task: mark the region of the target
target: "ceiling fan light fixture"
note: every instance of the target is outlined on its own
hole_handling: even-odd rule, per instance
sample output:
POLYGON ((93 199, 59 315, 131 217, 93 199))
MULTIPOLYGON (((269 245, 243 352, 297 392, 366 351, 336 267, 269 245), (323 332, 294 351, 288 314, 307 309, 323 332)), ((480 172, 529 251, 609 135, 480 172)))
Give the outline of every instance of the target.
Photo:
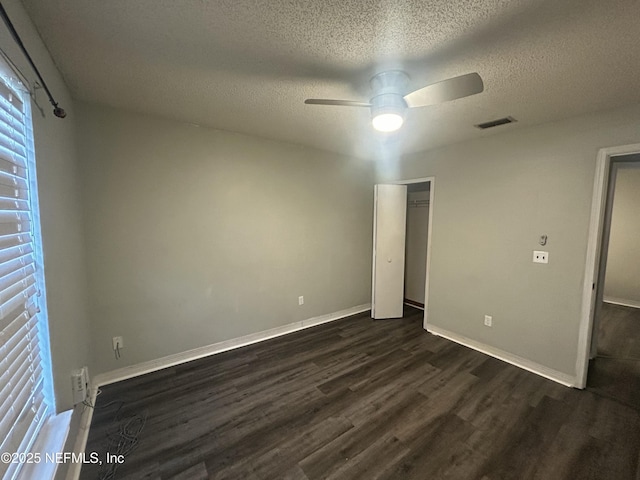
POLYGON ((382 132, 391 132, 396 131, 400 129, 404 121, 403 116, 397 113, 382 113, 377 115, 372 118, 372 124, 375 130, 382 132))
POLYGON ((381 132, 390 132, 397 131, 403 125, 405 112, 407 108, 407 105, 401 94, 388 93, 379 95, 373 98, 371 107, 372 123, 374 129, 381 132))
POLYGON ((327 99, 312 98, 305 100, 305 104, 370 108, 372 125, 375 130, 383 132, 391 132, 396 131, 402 127, 407 109, 430 106, 480 93, 485 89, 481 76, 476 72, 450 78, 407 92, 409 78, 406 73, 396 70, 377 73, 371 80, 371 88, 373 95, 369 103, 362 101, 327 99))

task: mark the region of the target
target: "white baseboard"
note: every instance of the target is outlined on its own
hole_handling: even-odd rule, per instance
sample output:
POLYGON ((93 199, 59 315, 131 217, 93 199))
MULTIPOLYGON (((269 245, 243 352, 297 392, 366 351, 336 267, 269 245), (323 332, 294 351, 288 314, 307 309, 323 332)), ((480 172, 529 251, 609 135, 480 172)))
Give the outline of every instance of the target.
POLYGON ((569 387, 576 387, 578 378, 547 367, 527 359, 488 345, 481 343, 459 334, 428 324, 427 331, 435 335, 445 338, 454 342, 468 347, 511 364, 518 367, 556 382, 569 387))
MULTIPOLYGON (((75 443, 74 442, 73 452, 75 455, 79 455, 85 452, 88 437, 93 414, 94 408, 79 404, 74 408, 83 408, 82 415, 75 443)), ((82 462, 70 462, 65 480, 77 480, 79 479, 82 466, 82 462)), ((91 387, 88 402, 91 405, 95 405, 98 389, 97 387, 91 387)))
POLYGON ((607 303, 630 307, 635 308, 640 308, 640 301, 624 299, 613 297, 605 296, 603 299, 604 302, 607 303))
POLYGON ((370 303, 357 306, 329 314, 311 318, 263 331, 224 341, 138 364, 96 375, 93 380, 92 384, 97 387, 117 382, 173 366, 245 346, 290 333, 364 312, 371 309, 370 303))
POLYGON ((413 303, 412 302, 414 301, 408 300, 410 301, 405 300, 404 302, 403 300, 403 304, 417 309, 425 311, 424 310, 424 306, 420 306, 413 303))

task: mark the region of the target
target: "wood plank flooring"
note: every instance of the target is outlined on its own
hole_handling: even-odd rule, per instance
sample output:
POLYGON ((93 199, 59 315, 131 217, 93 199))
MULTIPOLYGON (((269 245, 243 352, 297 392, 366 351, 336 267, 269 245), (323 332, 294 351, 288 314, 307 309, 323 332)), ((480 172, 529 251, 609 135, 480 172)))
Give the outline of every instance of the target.
POLYGON ((366 313, 104 387, 98 398, 86 451, 102 452, 126 441, 138 443, 115 472, 89 464, 83 467, 81 479, 277 479, 300 480, 335 479, 572 479, 640 480, 640 409, 593 391, 580 391, 564 387, 518 368, 425 332, 422 328, 422 312, 408 308, 404 319, 373 322, 366 313), (142 419, 147 419, 139 436, 129 435, 142 419))
POLYGON ((640 360, 640 309, 606 303, 603 303, 600 315, 598 338, 598 356, 607 357, 622 359, 631 359, 640 360))
POLYGON ((598 336, 598 356, 590 363, 588 388, 600 395, 610 398, 634 408, 640 407, 640 309, 605 303, 602 307, 598 336))

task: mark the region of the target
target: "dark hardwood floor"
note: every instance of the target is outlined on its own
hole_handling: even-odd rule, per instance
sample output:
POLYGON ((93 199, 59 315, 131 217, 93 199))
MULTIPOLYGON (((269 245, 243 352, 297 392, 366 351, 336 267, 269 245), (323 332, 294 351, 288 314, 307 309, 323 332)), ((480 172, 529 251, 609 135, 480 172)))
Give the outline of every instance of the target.
POLYGON ((632 405, 591 390, 581 391, 564 387, 518 368, 425 332, 422 328, 422 312, 408 308, 404 320, 373 321, 366 315, 359 315, 104 387, 98 398, 86 452, 135 446, 115 472, 85 464, 81 478, 156 479, 278 479, 301 480, 332 479, 542 479, 591 479, 640 480, 640 398, 632 405))
POLYGON ((606 303, 603 303, 600 315, 598 338, 598 356, 622 359, 631 359, 640 360, 640 309, 606 303))
POLYGON ((610 398, 634 408, 640 408, 640 309, 605 303, 602 307, 599 325, 597 357, 591 361, 589 372, 588 388, 600 395, 610 398))

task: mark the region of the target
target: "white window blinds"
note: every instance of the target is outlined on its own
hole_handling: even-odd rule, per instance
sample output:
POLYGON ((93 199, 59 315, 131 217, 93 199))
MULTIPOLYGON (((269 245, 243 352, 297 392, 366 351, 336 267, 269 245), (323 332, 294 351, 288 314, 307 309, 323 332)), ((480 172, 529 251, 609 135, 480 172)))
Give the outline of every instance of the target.
MULTIPOLYGON (((37 259, 39 235, 38 225, 31 225, 39 220, 37 212, 37 192, 31 175, 35 175, 29 99, 13 81, 0 75, 0 361, 0 452, 27 453, 49 412, 48 404, 45 400, 45 380, 46 376, 43 359, 49 357, 41 353, 49 347, 46 335, 46 320, 41 323, 38 301, 41 283, 40 270, 37 259)), ((10 463, 0 462, 0 478, 7 479, 15 478, 22 462, 10 463)))

